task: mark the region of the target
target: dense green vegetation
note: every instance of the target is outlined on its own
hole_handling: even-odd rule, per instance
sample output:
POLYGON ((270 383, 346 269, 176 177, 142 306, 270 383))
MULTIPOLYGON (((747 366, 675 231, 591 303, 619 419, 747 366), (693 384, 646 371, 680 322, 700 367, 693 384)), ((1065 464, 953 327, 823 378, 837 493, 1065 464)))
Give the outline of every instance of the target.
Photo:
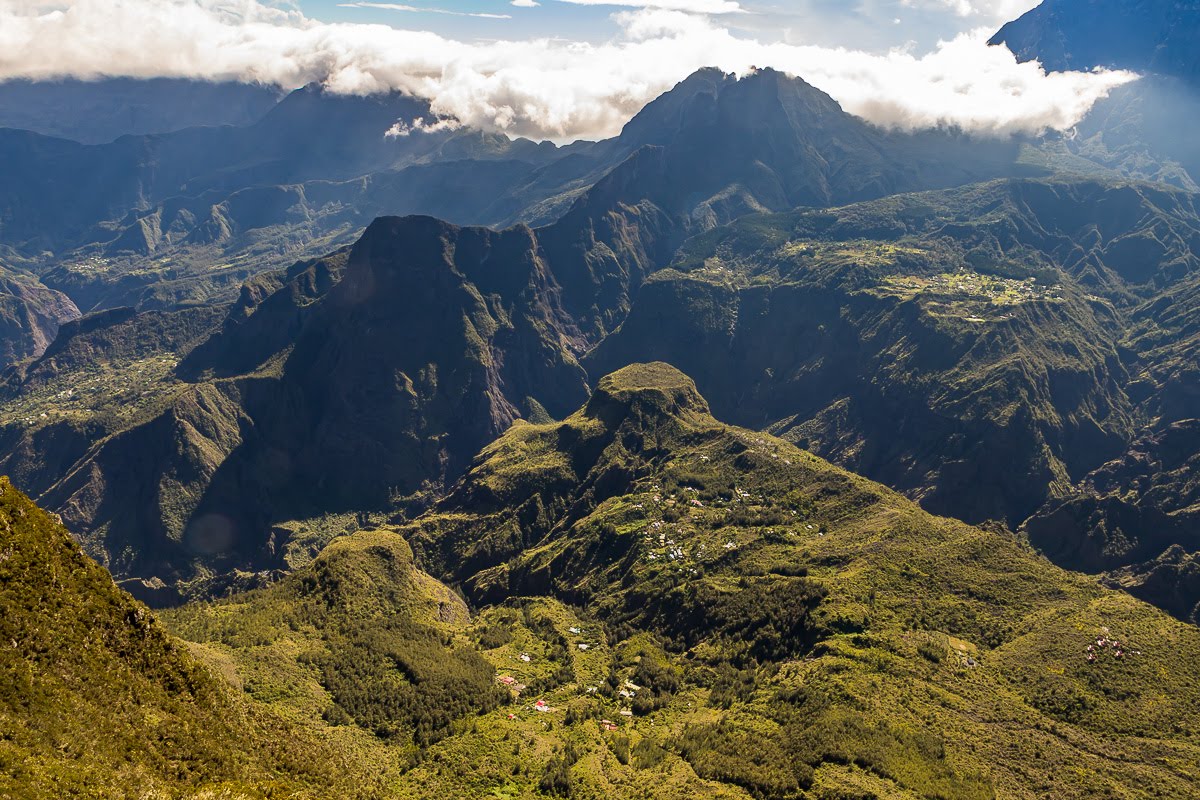
MULTIPOLYGON (((91 677, 88 685, 43 681, 45 703, 19 707, 20 718, 50 727, 57 705, 70 702, 81 727, 102 712, 79 698, 128 696, 127 682, 177 689, 183 694, 139 694, 171 715, 220 714, 140 752, 140 776, 170 786, 226 780, 241 788, 289 764, 296 789, 365 797, 687 797, 827 799, 853 797, 1192 797, 1200 769, 1200 732, 1190 713, 1200 699, 1200 632, 1130 597, 1055 567, 1009 533, 931 516, 889 489, 844 472, 778 438, 718 423, 690 380, 665 364, 635 365, 603 379, 584 408, 562 422, 517 425, 481 453, 453 493, 415 521, 335 538, 317 558, 272 586, 166 612, 168 628, 191 643, 187 654, 25 499, 17 507, 45 524, 92 582, 77 586, 76 597, 109 597, 124 630, 141 614, 148 632, 120 651, 143 666, 137 674, 88 660, 95 650, 73 642, 68 653, 23 646, 91 677), (272 728, 280 733, 273 748, 250 744, 272 728), (460 587, 472 605, 422 570, 460 587), (155 758, 174 759, 169 781, 155 758)), ((109 702, 120 731, 69 762, 45 744, 32 764, 77 786, 104 772, 109 748, 148 737, 148 718, 109 702)), ((38 630, 51 594, 13 595, 53 583, 53 565, 7 579, 6 625, 38 630)))
POLYGON ((184 644, 167 634, 149 610, 116 588, 107 572, 82 554, 63 528, 10 485, 7 479, 0 479, 0 664, 0 795, 16 798, 138 798, 186 793, 202 796, 273 797, 296 796, 307 785, 335 785, 339 780, 330 767, 338 759, 333 753, 289 732, 275 716, 247 705, 195 659, 184 644))
POLYGON ((245 686, 251 696, 269 702, 294 695, 300 690, 287 682, 303 674, 321 688, 304 701, 327 697, 328 706, 307 708, 333 725, 354 724, 391 743, 410 746, 410 758, 451 731, 453 722, 469 714, 493 709, 508 695, 495 685, 494 670, 460 635, 467 618, 466 608, 454 594, 413 567, 411 552, 401 538, 389 533, 364 531, 331 543, 309 567, 274 586, 213 605, 193 605, 168 613, 170 623, 190 638, 226 652, 254 653, 254 661, 264 667, 245 686))
POLYGON ((1200 516, 1200 198, 1192 90, 1163 79, 1114 92, 1073 135, 981 140, 943 130, 908 134, 869 127, 803 81, 766 68, 740 78, 707 68, 648 106, 613 140, 561 148, 459 128, 380 138, 380 124, 425 117, 429 106, 408 96, 343 97, 309 86, 253 125, 128 139, 93 148, 18 131, 0 131, 0 473, 0 594, 0 795, 7 797, 710 798, 781 800, 1195 797, 1200 794, 1200 559, 1194 535, 1200 516), (463 227, 409 211, 460 221, 545 223, 540 229, 463 227), (157 617, 118 587, 167 610, 157 617))
MULTIPOLYGON (((758 796, 849 796, 902 793, 948 797, 1035 796, 1046 791, 1072 796, 1150 796, 1154 790, 1182 798, 1196 791, 1184 772, 1152 779, 1130 764, 1165 746, 1195 764, 1196 732, 1186 720, 1199 637, 1193 629, 1047 564, 1009 535, 931 517, 885 489, 848 475, 775 438, 723 426, 713 421, 689 380, 666 366, 631 367, 603 380, 586 409, 560 424, 518 426, 485 452, 453 495, 405 531, 481 600, 505 593, 549 593, 623 628, 611 646, 662 666, 618 668, 617 686, 640 686, 629 704, 638 738, 665 750, 659 769, 680 757, 700 777, 743 788, 758 796), (1110 646, 1089 662, 1087 646, 1098 638, 1122 641, 1123 655, 1110 646), (649 630, 663 651, 645 650, 639 634, 622 643, 635 630, 649 630), (517 519, 525 541, 507 538, 517 519), (660 684, 650 677, 665 668, 673 676, 660 684), (1151 649, 1145 637, 1165 637, 1151 649)), ((597 778, 589 768, 573 767, 577 793, 597 778)))
POLYGON ((552 230, 493 233, 419 219, 381 220, 357 246, 251 280, 220 324, 211 308, 91 318, 40 359, 13 371, 6 383, 3 466, 79 533, 88 551, 109 567, 158 604, 251 583, 236 575, 302 564, 345 525, 327 521, 421 509, 451 485, 477 451, 518 417, 542 421, 565 414, 587 394, 578 356, 608 328, 622 324, 580 359, 593 376, 637 360, 663 359, 693 374, 722 417, 775 434, 916 498, 928 509, 974 522, 998 519, 1014 529, 1026 522, 1030 539, 1068 568, 1159 575, 1142 594, 1187 619, 1198 601, 1189 578, 1153 566, 1170 545, 1187 543, 1184 481, 1171 479, 1136 500, 1121 496, 1133 480, 1103 480, 1104 465, 1120 455, 1142 464, 1139 441, 1158 441, 1193 408, 1198 215, 1193 194, 1142 184, 1062 178, 1002 181, 821 209, 752 216, 685 241, 668 268, 652 273, 648 225, 666 212, 645 207, 621 221, 585 204, 552 230), (462 313, 434 316, 419 284, 458 300, 462 313), (562 267, 608 248, 614 260, 585 274, 562 267), (610 227, 580 252, 574 232, 603 218, 610 227), (134 469, 136 492, 113 478, 134 469), (1117 557, 1095 558, 1093 540, 1117 557), (1106 507, 1094 505, 1103 481, 1106 507))
MULTIPOLYGON (((941 131, 907 135, 873 130, 802 80, 766 68, 742 79, 711 69, 699 71, 638 114, 617 139, 564 151, 463 130, 381 144, 358 136, 411 98, 334 98, 314 89, 298 92, 252 129, 192 134, 195 158, 178 167, 197 189, 221 174, 219 191, 170 200, 173 172, 121 222, 79 228, 103 239, 86 245, 44 255, 26 254, 22 262, 89 308, 128 302, 145 309, 201 302, 203 308, 148 313, 67 339, 77 347, 18 367, 0 403, 0 466, 80 536, 88 552, 158 605, 253 583, 242 575, 273 572, 308 560, 334 521, 356 515, 417 514, 452 487, 477 452, 519 418, 540 422, 570 414, 597 377, 629 363, 664 359, 694 376, 722 419, 770 432, 905 493, 927 509, 975 523, 997 519, 1012 528, 1057 513, 1058 503, 1094 497, 1088 477, 1148 434, 1192 416, 1200 222, 1193 193, 1122 179, 1122 171, 1154 178, 1152 153, 1131 169, 1060 138, 981 141, 941 131), (288 164, 293 123, 337 107, 327 124, 348 127, 355 136, 325 138, 300 171, 313 180, 271 187, 269 174, 247 189, 221 167, 228 155, 272 153, 288 164), (458 227, 426 217, 380 218, 358 236, 373 209, 430 211, 451 219, 547 221, 537 230, 458 227), (382 164, 398 170, 347 182, 347 171, 382 164), (223 321, 200 317, 241 290, 223 321), (269 269, 327 248, 330 255, 269 269), (128 346, 134 331, 149 347, 128 346)), ((1082 509, 1055 553, 1072 554, 1098 531, 1098 511, 1082 509)), ((1152 494, 1136 505, 1133 539, 1156 540, 1151 520, 1172 512, 1152 494)), ((77 150, 18 137, 11 145, 70 164, 77 150)), ((173 161, 186 136, 161 138, 163 164, 173 161)), ((134 159, 126 150, 102 148, 94 158, 134 159)), ((1063 566, 1088 569, 1084 559, 1062 558, 1063 566)), ((4 234, 25 236, 18 220, 4 234)))

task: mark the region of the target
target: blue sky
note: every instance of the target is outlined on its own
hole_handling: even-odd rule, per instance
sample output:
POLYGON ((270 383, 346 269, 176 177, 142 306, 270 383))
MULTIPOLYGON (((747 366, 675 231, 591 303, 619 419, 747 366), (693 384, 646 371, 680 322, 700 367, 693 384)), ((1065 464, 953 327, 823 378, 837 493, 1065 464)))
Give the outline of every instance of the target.
MULTIPOLYGON (((739 4, 747 13, 722 15, 722 23, 730 29, 747 33, 757 39, 867 50, 877 52, 906 47, 921 51, 933 48, 939 40, 981 27, 993 28, 1035 3, 1016 0, 796 0, 788 2, 745 0, 739 4)), ((406 11, 372 7, 367 3, 350 8, 347 0, 297 0, 305 15, 327 22, 380 23, 403 29, 432 31, 456 39, 523 39, 539 37, 560 37, 576 41, 603 41, 620 33, 611 16, 624 8, 616 5, 581 5, 561 0, 538 0, 538 7, 515 7, 507 0, 396 0, 391 4, 429 10, 406 11), (468 14, 508 15, 507 19, 460 16, 468 14)))

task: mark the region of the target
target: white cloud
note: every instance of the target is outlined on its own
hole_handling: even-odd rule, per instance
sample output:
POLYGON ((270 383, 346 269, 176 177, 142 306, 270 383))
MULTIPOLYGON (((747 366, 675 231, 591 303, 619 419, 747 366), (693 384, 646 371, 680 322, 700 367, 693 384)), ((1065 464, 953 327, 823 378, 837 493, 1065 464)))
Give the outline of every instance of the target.
POLYGON ((713 18, 660 8, 629 10, 615 15, 622 34, 612 41, 597 44, 546 39, 463 43, 427 32, 400 30, 381 25, 319 23, 291 11, 248 0, 73 0, 68 4, 38 0, 0 0, 0 77, 180 76, 272 82, 289 88, 320 80, 334 92, 361 93, 395 89, 430 98, 434 114, 491 130, 542 138, 600 137, 613 134, 647 102, 702 65, 745 74, 751 65, 770 66, 801 76, 838 99, 847 110, 876 123, 907 128, 953 125, 988 134, 1070 127, 1107 91, 1132 77, 1121 73, 1066 73, 1047 75, 1034 63, 1018 64, 1006 49, 985 47, 986 29, 959 36, 924 55, 898 51, 880 55, 844 49, 762 42, 738 36, 713 18))
POLYGON ((406 137, 415 132, 431 133, 441 131, 453 131, 462 127, 462 122, 452 118, 444 118, 438 119, 431 123, 419 118, 415 118, 410 123, 400 119, 385 132, 385 137, 406 137))
POLYGON ((975 10, 969 0, 901 0, 901 6, 908 8, 918 8, 929 6, 949 10, 960 17, 966 17, 971 15, 975 10))
POLYGON ((541 4, 536 0, 511 0, 510 5, 521 8, 534 8, 539 6, 541 4))

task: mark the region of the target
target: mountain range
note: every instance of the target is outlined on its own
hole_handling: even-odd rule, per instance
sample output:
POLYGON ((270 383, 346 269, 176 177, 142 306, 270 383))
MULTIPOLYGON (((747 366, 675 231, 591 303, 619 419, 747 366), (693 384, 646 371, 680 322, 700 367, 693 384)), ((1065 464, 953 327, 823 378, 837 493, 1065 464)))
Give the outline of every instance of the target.
POLYGON ((102 78, 93 80, 66 79, 51 81, 12 79, 0 83, 0 127, 24 130, 90 145, 106 144, 124 136, 167 133, 192 127, 213 126, 244 126, 254 123, 278 103, 282 93, 278 88, 254 84, 162 78, 143 79, 123 78, 102 78))
POLYGON ((509 138, 438 119, 427 101, 398 93, 346 97, 315 85, 282 95, 269 88, 163 82, 0 84, 0 97, 35 97, 0 135, 0 675, 0 793, 23 797, 158 796, 909 798, 1195 797, 1200 769, 1200 731, 1192 721, 1200 675, 1200 154, 1187 131, 1199 115, 1192 4, 1050 0, 1001 30, 993 41, 1052 69, 1123 68, 1146 74, 1099 101, 1073 131, 987 138, 948 128, 905 133, 868 125, 801 78, 765 68, 740 77, 704 68, 646 106, 613 139, 564 145, 509 138), (108 117, 85 137, 56 108, 79 95, 154 111, 108 117))
POLYGON ((634 203, 649 199, 691 226, 708 227, 747 211, 879 196, 903 189, 950 185, 1012 171, 1017 148, 1007 143, 986 144, 947 134, 888 135, 843 112, 831 99, 801 81, 767 69, 743 82, 716 70, 702 70, 642 111, 615 140, 558 147, 458 127, 385 136, 392 125, 434 119, 426 102, 397 94, 357 98, 308 87, 290 94, 257 122, 245 127, 210 127, 123 138, 108 144, 87 146, 21 131, 0 131, 2 205, 10 210, 0 222, 0 250, 51 287, 68 292, 85 312, 123 305, 164 308, 183 302, 231 299, 246 276, 352 242, 372 218, 384 214, 427 213, 460 224, 552 223, 586 190, 607 176, 608 192, 625 192, 634 203), (744 152, 713 152, 714 142, 745 142, 744 152), (725 163, 723 171, 695 170, 696 163, 725 163), (669 196, 645 198, 646 191, 667 191, 669 196), (765 126, 749 135, 746 120, 765 126))

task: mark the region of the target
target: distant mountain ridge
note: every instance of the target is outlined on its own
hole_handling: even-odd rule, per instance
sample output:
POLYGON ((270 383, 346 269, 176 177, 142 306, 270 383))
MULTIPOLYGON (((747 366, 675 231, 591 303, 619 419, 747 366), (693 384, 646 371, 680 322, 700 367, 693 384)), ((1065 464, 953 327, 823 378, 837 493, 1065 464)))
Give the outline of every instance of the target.
POLYGON ((1085 70, 1104 68, 1128 70, 1141 74, 1140 80, 1117 88, 1097 103, 1068 137, 1067 148, 1078 155, 1133 178, 1157 180, 1194 191, 1200 186, 1200 146, 1192 132, 1200 119, 1200 59, 1195 44, 1200 34, 1200 4, 1192 0, 1046 0, 1037 7, 1001 29, 988 43, 1009 48, 1020 61, 1039 61, 1048 71, 1085 70))
POLYGON ((127 135, 166 133, 196 126, 248 125, 256 121, 276 104, 284 92, 276 87, 239 83, 166 78, 102 78, 94 80, 67 79, 38 81, 18 79, 0 81, 0 127, 21 129, 87 144, 103 144, 127 135))
POLYGON ((124 305, 163 308, 185 302, 229 299, 249 275, 349 244, 376 215, 432 214, 454 223, 505 226, 524 221, 544 226, 560 218, 593 187, 605 183, 608 200, 635 205, 647 200, 673 218, 673 245, 686 233, 728 221, 745 212, 876 197, 895 191, 950 185, 1032 169, 1018 164, 1019 146, 942 133, 903 135, 882 132, 843 112, 835 102, 803 81, 769 69, 740 80, 716 70, 702 70, 650 105, 614 140, 557 147, 464 128, 386 136, 393 123, 432 118, 427 101, 401 95, 339 96, 313 86, 291 93, 253 125, 240 128, 197 128, 90 147, 20 131, 0 131, 0 201, 14 211, 0 222, 0 244, 17 254, 52 287, 68 293, 85 312, 124 305))
MULTIPOLYGON (((385 136, 394 123, 433 119, 426 101, 393 93, 363 97, 337 95, 312 85, 291 93, 254 123, 243 127, 195 128, 88 147, 23 131, 0 130, 0 203, 13 210, 0 221, 0 248, 51 288, 66 293, 84 312, 116 307, 167 308, 186 303, 232 300, 246 278, 348 245, 378 215, 429 214, 456 224, 510 225, 523 221, 541 228, 560 219, 591 192, 591 218, 600 204, 653 205, 646 213, 671 217, 650 257, 662 264, 682 238, 747 213, 870 199, 901 191, 947 187, 995 177, 1045 174, 1061 167, 1172 180, 1172 165, 1159 166, 1158 148, 1135 149, 1108 139, 1085 148, 1061 143, 1069 158, 1040 141, 979 139, 945 130, 904 134, 879 130, 842 111, 832 99, 800 80, 766 68, 741 79, 709 68, 697 72, 637 114, 613 140, 559 147, 463 128, 385 136)), ((1197 172, 1186 145, 1172 157, 1197 172)))

